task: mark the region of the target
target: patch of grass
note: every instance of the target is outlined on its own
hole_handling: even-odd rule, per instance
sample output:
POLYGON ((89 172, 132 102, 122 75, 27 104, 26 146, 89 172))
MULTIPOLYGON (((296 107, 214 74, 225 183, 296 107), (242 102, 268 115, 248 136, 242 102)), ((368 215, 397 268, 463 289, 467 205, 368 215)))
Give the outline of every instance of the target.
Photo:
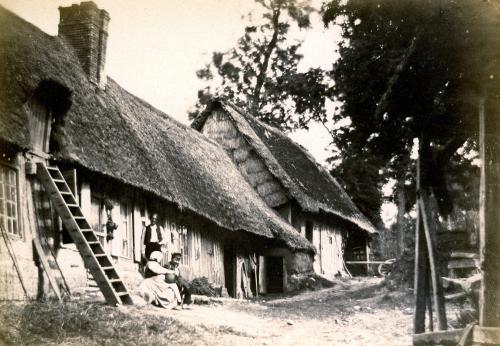
POLYGON ((23 306, 10 303, 0 305, 0 315, 3 320, 0 324, 0 344, 9 345, 103 345, 169 345, 192 344, 201 338, 200 332, 194 327, 184 325, 178 321, 167 316, 160 316, 149 314, 138 314, 130 315, 110 306, 96 303, 84 303, 32 302, 23 306))
POLYGON ((383 290, 384 286, 380 283, 381 284, 374 284, 364 287, 355 289, 348 292, 346 292, 346 297, 348 297, 352 299, 364 299, 373 297, 377 295, 380 295, 383 290))
POLYGON ((253 338, 253 336, 252 336, 248 333, 234 329, 232 326, 220 326, 222 327, 218 327, 218 331, 224 334, 232 334, 238 336, 250 338, 253 338))

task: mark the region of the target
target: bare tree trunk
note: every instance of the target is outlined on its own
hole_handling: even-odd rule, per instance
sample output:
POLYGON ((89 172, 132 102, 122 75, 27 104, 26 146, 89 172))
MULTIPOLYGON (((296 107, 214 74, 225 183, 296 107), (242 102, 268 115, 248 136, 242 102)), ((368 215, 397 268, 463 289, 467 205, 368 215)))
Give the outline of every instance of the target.
POLYGON ((259 108, 261 91, 264 84, 265 79, 269 64, 270 58, 273 52, 277 46, 279 31, 279 18, 281 13, 281 9, 279 7, 273 10, 272 24, 273 26, 273 35, 264 53, 263 60, 262 64, 260 66, 260 70, 257 79, 256 84, 253 95, 252 106, 255 109, 259 108))

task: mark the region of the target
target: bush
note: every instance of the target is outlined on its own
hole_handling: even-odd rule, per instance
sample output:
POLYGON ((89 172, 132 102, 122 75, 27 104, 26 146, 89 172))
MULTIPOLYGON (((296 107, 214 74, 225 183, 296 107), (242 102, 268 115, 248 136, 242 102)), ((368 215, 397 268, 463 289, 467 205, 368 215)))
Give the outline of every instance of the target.
POLYGON ((208 278, 204 277, 200 277, 192 280, 190 284, 191 293, 194 294, 206 296, 211 297, 221 297, 221 291, 222 287, 208 282, 208 278))

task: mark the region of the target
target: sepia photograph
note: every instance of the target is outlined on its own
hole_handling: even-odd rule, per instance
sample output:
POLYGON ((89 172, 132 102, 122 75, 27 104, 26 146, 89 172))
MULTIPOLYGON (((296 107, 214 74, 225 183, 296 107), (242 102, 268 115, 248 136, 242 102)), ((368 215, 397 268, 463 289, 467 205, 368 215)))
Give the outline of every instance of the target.
POLYGON ((500 345, 500 0, 0 0, 0 345, 212 345, 481 346, 500 345))

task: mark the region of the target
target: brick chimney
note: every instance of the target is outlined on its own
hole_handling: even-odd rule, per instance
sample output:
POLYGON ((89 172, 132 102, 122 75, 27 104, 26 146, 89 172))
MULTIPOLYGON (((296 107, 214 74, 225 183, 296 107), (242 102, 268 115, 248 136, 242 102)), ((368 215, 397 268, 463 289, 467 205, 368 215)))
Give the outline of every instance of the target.
POLYGON ((58 30, 58 36, 65 39, 73 48, 77 55, 81 65, 87 74, 89 80, 104 90, 106 83, 105 61, 108 32, 108 25, 110 18, 108 12, 104 10, 100 10, 94 2, 90 1, 80 2, 80 5, 74 4, 68 7, 59 7, 60 15, 60 20, 58 30))

